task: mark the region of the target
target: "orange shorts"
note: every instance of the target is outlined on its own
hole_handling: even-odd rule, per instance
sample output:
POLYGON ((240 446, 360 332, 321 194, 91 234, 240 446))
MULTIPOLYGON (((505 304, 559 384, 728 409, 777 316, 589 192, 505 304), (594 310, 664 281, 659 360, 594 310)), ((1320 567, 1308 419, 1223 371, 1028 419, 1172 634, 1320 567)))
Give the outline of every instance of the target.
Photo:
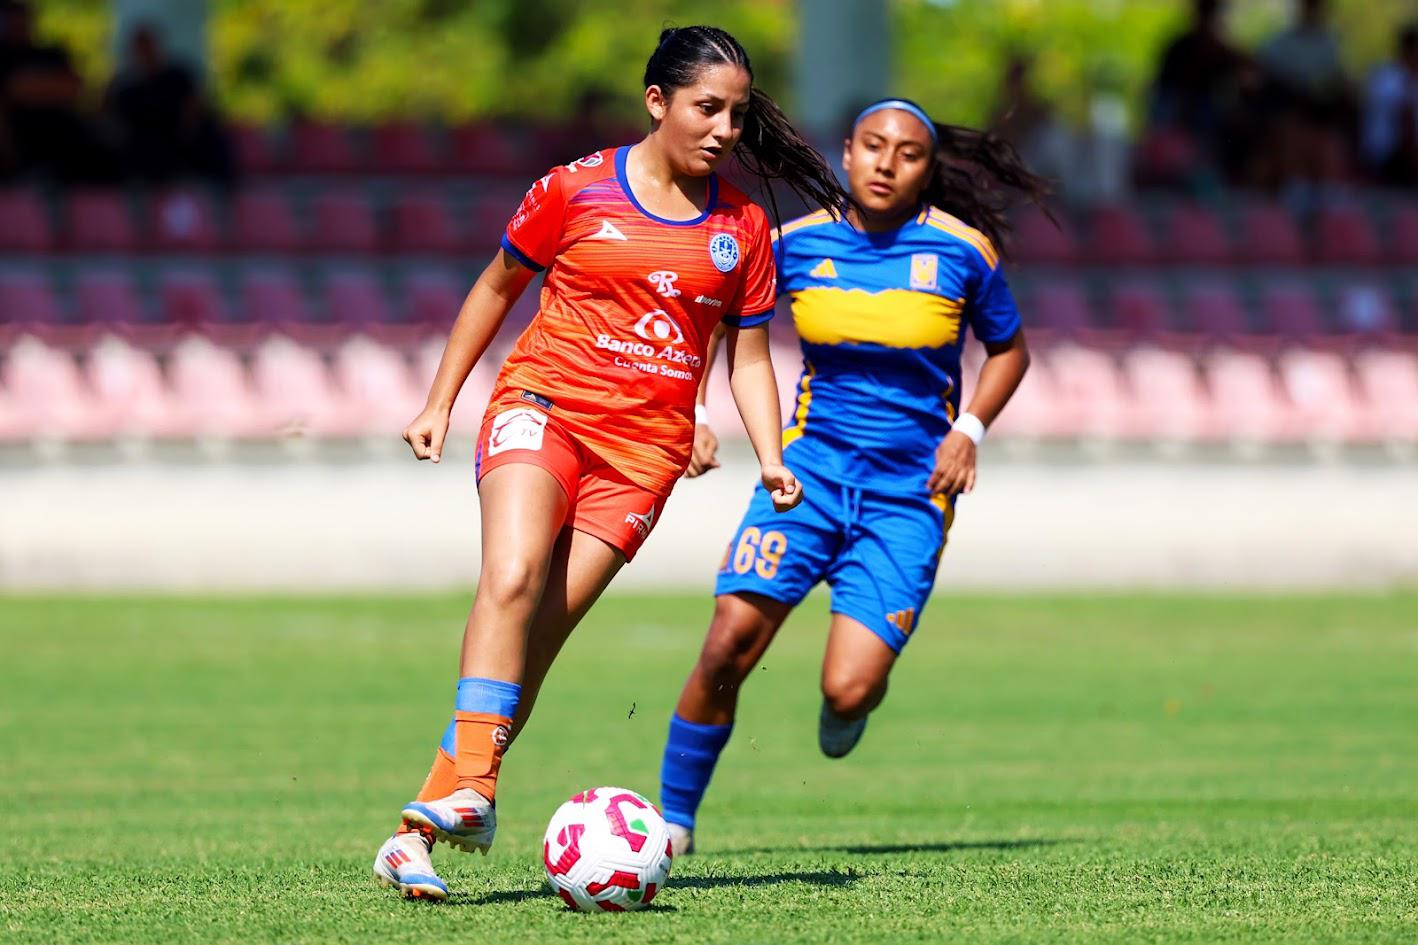
POLYGON ((669 494, 660 495, 636 485, 565 431, 552 416, 532 403, 517 404, 487 416, 479 433, 475 474, 479 482, 492 470, 511 463, 535 464, 553 474, 570 500, 565 525, 595 536, 623 553, 627 561, 632 560, 660 517, 669 494))

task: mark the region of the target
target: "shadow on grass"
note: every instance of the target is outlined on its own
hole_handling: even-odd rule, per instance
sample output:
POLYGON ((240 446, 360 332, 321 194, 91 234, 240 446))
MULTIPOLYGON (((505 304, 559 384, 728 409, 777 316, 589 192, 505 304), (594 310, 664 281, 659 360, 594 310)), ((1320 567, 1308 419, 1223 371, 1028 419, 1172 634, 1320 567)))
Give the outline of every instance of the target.
MULTIPOLYGON (((863 878, 865 874, 848 871, 813 871, 809 872, 777 872, 754 875, 672 876, 668 887, 674 889, 690 889, 709 890, 723 888, 750 888, 789 883, 802 883, 822 887, 840 887, 852 884, 863 878)), ((555 895, 546 885, 531 889, 520 889, 496 891, 478 896, 454 893, 447 902, 455 906, 473 906, 523 902, 527 900, 554 899, 555 895)), ((673 906, 656 904, 649 907, 649 911, 673 911, 673 906)))
POLYGON ((718 855, 728 857, 770 854, 807 853, 846 853, 856 855, 883 855, 915 853, 944 853, 981 850, 1005 851, 1010 850, 1044 847, 1079 842, 1075 840, 1047 839, 1012 839, 1003 840, 931 842, 927 843, 789 846, 730 849, 708 852, 706 856, 718 855))

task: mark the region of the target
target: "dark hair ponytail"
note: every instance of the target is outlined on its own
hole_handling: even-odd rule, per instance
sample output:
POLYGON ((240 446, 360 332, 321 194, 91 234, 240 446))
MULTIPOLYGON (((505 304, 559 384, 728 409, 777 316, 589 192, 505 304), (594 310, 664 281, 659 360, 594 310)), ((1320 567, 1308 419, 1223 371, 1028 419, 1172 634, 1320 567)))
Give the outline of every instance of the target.
POLYGON ((1053 190, 1048 180, 1031 172, 1010 142, 987 131, 933 122, 937 140, 935 167, 922 195, 924 201, 943 210, 982 232, 1004 253, 1004 239, 1011 229, 1006 211, 1021 198, 1041 206, 1053 190))
MULTIPOLYGON (((841 211, 853 203, 821 155, 799 134, 769 95, 752 87, 742 134, 735 152, 739 165, 761 181, 771 203, 776 223, 779 216, 770 183, 781 180, 808 204, 841 211)), ((665 29, 647 63, 644 75, 644 87, 659 86, 667 99, 676 90, 693 82, 702 68, 726 63, 746 70, 752 82, 753 72, 748 54, 730 33, 708 25, 665 29)))

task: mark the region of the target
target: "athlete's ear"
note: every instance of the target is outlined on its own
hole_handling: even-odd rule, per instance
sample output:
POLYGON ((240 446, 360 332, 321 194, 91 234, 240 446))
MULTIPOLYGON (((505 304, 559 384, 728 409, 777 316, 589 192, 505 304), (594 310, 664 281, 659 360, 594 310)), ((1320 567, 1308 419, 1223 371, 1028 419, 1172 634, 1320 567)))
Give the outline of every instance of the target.
POLYGON ((851 161, 851 157, 852 137, 844 139, 843 145, 842 168, 844 172, 850 173, 851 161))
POLYGON ((652 119, 657 122, 663 121, 668 111, 668 100, 664 95, 660 86, 652 85, 645 89, 645 104, 652 119))

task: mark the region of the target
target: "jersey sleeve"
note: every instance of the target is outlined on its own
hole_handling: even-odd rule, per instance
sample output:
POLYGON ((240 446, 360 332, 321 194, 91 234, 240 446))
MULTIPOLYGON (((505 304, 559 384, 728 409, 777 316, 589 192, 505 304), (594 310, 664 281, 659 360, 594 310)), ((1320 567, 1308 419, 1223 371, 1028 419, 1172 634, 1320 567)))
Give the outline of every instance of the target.
POLYGON ((764 324, 773 317, 777 295, 777 278, 773 246, 767 221, 762 212, 755 208, 752 214, 753 228, 744 262, 744 274, 733 310, 721 319, 727 326, 738 328, 746 328, 764 324))
POLYGON ((552 264, 561 238, 566 204, 559 169, 555 169, 532 185, 507 227, 501 240, 502 248, 524 265, 536 272, 543 271, 552 264))
POLYGON ((968 313, 972 333, 980 342, 991 343, 1008 341, 1016 335, 1022 326, 1019 312, 1014 298, 1000 267, 987 267, 969 304, 968 313))

